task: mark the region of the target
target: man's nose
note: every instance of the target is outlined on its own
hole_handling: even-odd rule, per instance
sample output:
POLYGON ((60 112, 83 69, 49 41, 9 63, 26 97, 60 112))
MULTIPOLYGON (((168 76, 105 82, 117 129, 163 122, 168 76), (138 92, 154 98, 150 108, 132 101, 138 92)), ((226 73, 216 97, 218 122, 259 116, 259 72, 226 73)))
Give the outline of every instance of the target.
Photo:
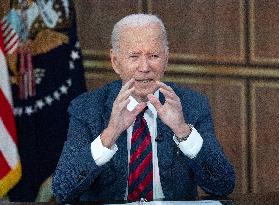
POLYGON ((149 72, 150 70, 150 63, 148 57, 142 57, 139 67, 139 71, 144 72, 149 72))

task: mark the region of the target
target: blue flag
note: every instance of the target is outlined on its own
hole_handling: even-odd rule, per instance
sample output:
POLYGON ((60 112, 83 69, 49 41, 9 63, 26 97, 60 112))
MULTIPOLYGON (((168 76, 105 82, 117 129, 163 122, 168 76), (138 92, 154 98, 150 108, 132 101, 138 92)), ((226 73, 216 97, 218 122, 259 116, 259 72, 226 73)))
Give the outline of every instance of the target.
POLYGON ((44 180, 50 176, 54 171, 66 138, 68 125, 68 119, 67 108, 71 100, 86 90, 84 75, 84 69, 82 65, 82 57, 79 42, 77 37, 75 13, 72 1, 64 0, 48 0, 24 1, 14 1, 13 6, 8 16, 10 21, 14 26, 20 25, 20 28, 15 28, 20 39, 21 43, 16 55, 9 57, 9 66, 13 85, 14 113, 16 117, 16 123, 19 143, 18 147, 22 165, 22 177, 20 181, 9 193, 9 197, 11 201, 34 201, 37 195, 40 186, 44 180))

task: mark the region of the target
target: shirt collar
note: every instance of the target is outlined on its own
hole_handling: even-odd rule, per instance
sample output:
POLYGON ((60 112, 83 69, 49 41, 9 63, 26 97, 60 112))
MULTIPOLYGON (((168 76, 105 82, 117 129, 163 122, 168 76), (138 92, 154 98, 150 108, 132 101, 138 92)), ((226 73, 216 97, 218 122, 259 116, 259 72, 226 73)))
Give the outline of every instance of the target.
MULTIPOLYGON (((130 112, 131 111, 139 104, 134 97, 130 96, 129 97, 130 101, 128 105, 127 104, 127 108, 130 112)), ((154 106, 149 101, 147 102, 148 110, 146 111, 150 111, 155 117, 157 114, 157 112, 154 106)), ((158 100, 159 96, 159 90, 157 90, 154 94, 154 95, 158 100)))

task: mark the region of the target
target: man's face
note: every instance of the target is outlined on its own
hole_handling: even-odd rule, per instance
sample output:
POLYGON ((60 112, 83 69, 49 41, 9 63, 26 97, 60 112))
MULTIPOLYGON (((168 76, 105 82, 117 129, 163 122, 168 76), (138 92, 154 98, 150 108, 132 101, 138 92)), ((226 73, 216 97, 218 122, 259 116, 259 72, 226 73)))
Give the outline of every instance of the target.
POLYGON ((135 80, 134 86, 136 91, 132 95, 139 101, 147 101, 147 94, 153 94, 158 88, 156 81, 159 81, 163 76, 167 65, 168 57, 168 52, 163 43, 163 38, 160 30, 160 26, 156 24, 152 24, 138 27, 127 27, 122 29, 121 31, 119 43, 119 51, 116 53, 111 50, 111 59, 113 68, 120 77, 124 84, 132 78, 136 79, 135 80))

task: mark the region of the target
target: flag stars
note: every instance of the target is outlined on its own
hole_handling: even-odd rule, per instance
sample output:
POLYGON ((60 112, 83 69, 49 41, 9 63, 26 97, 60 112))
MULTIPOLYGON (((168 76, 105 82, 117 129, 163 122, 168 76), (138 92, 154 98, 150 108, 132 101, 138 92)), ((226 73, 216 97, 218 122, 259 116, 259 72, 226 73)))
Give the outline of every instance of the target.
POLYGON ((18 111, 18 108, 14 107, 16 108, 13 109, 14 115, 17 115, 18 111))
POLYGON ((59 100, 61 95, 58 91, 55 91, 53 94, 54 98, 57 100, 59 100))
POLYGON ((32 106, 28 106, 26 107, 25 108, 25 113, 29 116, 34 112, 32 108, 32 106))
POLYGON ((54 100, 49 96, 47 96, 46 95, 45 100, 48 105, 51 105, 54 100))
POLYGON ((64 85, 63 85, 59 88, 62 94, 67 94, 68 92, 68 88, 64 85))
POLYGON ((19 116, 21 116, 23 113, 23 109, 19 107, 20 108, 14 108, 14 115, 19 116))
POLYGON ((69 61, 69 66, 70 70, 73 70, 75 68, 74 63, 73 61, 69 61))
POLYGON ((41 109, 45 106, 45 102, 44 104, 43 100, 39 99, 41 100, 37 100, 36 102, 36 106, 40 109, 41 109))
POLYGON ((35 80, 36 84, 40 84, 43 79, 45 76, 45 69, 37 68, 35 70, 34 68, 35 76, 35 80))
POLYGON ((69 4, 68 0, 62 0, 63 5, 66 15, 67 18, 69 18, 70 13, 69 8, 69 4))
POLYGON ((72 80, 70 79, 69 78, 66 82, 69 87, 72 85, 72 80))
POLYGON ((78 41, 76 41, 75 46, 76 48, 80 48, 80 42, 78 41))
POLYGON ((30 105, 22 107, 15 107, 13 111, 15 116, 19 116, 20 117, 23 115, 31 116, 34 113, 38 112, 38 111, 43 109, 43 107, 52 105, 54 101, 58 101, 61 100, 61 96, 63 95, 67 95, 68 93, 69 88, 72 86, 72 80, 73 79, 69 78, 63 84, 52 93, 52 95, 45 96, 44 98, 36 100, 33 105, 30 105))
POLYGON ((74 61, 80 58, 78 51, 76 51, 72 50, 71 55, 71 57, 74 61))

